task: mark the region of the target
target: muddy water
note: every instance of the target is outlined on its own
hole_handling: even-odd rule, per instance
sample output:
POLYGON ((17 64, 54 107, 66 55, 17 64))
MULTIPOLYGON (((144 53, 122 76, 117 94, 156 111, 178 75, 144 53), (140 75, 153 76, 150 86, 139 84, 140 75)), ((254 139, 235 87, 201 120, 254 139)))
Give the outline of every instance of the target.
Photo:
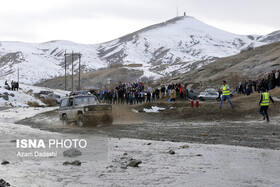
POLYGON ((103 126, 95 128, 80 128, 73 124, 64 127, 58 119, 57 111, 51 111, 49 112, 39 114, 34 117, 25 119, 17 123, 26 125, 44 130, 65 133, 92 134, 105 134, 110 137, 123 138, 130 138, 152 140, 183 142, 188 142, 210 144, 216 144, 235 145, 259 148, 280 149, 280 130, 279 119, 277 118, 272 119, 269 125, 263 121, 256 120, 240 121, 225 121, 203 122, 181 122, 183 121, 174 122, 174 120, 170 121, 154 122, 149 117, 149 121, 142 120, 126 121, 126 123, 121 123, 117 120, 112 126, 103 126))

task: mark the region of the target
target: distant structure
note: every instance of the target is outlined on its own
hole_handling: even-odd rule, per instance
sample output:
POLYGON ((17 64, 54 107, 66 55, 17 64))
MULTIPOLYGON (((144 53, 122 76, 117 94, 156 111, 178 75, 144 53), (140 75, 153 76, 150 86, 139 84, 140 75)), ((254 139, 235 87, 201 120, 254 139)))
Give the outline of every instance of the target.
POLYGON ((186 16, 186 12, 184 12, 184 16, 186 16))
POLYGON ((112 78, 107 78, 106 80, 107 84, 111 84, 112 78))

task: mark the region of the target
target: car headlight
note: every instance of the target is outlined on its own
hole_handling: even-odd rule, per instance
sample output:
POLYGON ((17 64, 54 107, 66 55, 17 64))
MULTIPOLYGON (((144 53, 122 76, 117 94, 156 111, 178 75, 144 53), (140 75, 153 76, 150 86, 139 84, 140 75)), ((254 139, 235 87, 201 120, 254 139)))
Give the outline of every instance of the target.
POLYGON ((88 112, 90 110, 86 107, 84 108, 85 112, 88 112))

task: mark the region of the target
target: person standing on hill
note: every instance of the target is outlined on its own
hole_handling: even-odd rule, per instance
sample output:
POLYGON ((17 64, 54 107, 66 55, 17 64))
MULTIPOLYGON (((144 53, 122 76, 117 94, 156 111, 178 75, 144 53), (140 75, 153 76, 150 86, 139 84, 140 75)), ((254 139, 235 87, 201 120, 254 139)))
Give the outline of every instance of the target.
POLYGON ((269 100, 271 100, 274 104, 274 101, 268 92, 265 91, 265 88, 261 88, 261 97, 259 102, 260 108, 260 114, 262 114, 263 118, 263 120, 267 119, 268 124, 269 122, 269 117, 267 112, 269 105, 269 100))
POLYGON ((151 96, 151 94, 148 90, 147 94, 147 98, 146 103, 149 102, 151 102, 151 98, 150 100, 151 96))
POLYGON ((232 103, 230 98, 230 94, 229 85, 227 85, 225 80, 224 79, 223 84, 219 90, 222 91, 222 96, 220 104, 220 107, 218 108, 222 108, 223 101, 226 99, 227 99, 231 106, 232 109, 234 105, 232 103))
POLYGON ((172 90, 170 94, 170 102, 175 102, 176 97, 176 93, 175 89, 172 89, 172 90))
POLYGON ((14 81, 12 79, 11 86, 13 92, 14 90, 14 81))

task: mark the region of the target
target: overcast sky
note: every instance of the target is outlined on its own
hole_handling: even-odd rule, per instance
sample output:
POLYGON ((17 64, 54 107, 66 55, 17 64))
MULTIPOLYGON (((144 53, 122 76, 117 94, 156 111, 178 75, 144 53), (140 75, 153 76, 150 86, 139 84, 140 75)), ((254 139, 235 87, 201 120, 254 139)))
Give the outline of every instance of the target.
POLYGON ((215 27, 238 34, 267 34, 276 30, 280 30, 280 0, 1 0, 0 13, 0 41, 44 42, 52 40, 68 40, 79 43, 93 44, 105 42, 119 37, 147 26, 168 20, 176 16, 178 7, 179 15, 183 15, 183 12, 215 27))

